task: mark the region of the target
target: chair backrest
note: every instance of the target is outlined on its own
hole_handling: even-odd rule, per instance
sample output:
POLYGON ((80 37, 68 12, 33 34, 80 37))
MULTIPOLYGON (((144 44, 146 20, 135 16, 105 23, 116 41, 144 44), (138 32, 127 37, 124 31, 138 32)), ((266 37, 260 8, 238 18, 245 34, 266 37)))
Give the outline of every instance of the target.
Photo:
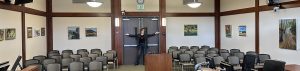
POLYGON ((63 50, 62 53, 69 53, 74 54, 73 51, 74 50, 63 50))
POLYGON ((118 57, 117 56, 117 51, 113 50, 108 50, 107 53, 112 53, 114 58, 118 57))
POLYGON ((84 64, 81 62, 72 62, 71 64, 70 62, 69 69, 67 70, 72 71, 84 71, 84 64))
POLYGON ((274 60, 266 60, 264 66, 263 70, 266 71, 285 71, 285 66, 286 62, 282 61, 274 60))
POLYGON ((249 51, 245 53, 247 54, 245 55, 259 55, 254 51, 249 51))
POLYGON ((33 59, 39 60, 40 63, 44 61, 42 60, 45 60, 47 57, 43 55, 38 55, 40 56, 34 56, 33 59))
POLYGON ((102 50, 100 49, 91 49, 91 52, 89 53, 93 54, 97 54, 101 56, 102 56, 102 50))
POLYGON ((168 49, 168 53, 171 54, 172 54, 173 51, 177 51, 177 49, 168 49))
POLYGON ((267 60, 271 59, 270 55, 266 54, 260 54, 258 55, 259 61, 259 63, 263 63, 267 60))
POLYGON ((49 54, 54 53, 60 54, 58 50, 53 50, 48 52, 49 54))
POLYGON ((242 66, 243 71, 251 71, 249 70, 254 69, 255 63, 257 56, 253 55, 245 55, 243 61, 243 68, 242 66))
POLYGON ((209 50, 208 49, 207 54, 217 54, 218 52, 214 50, 209 50))
POLYGON ((183 53, 186 51, 188 51, 188 49, 179 49, 180 52, 183 53))
POLYGON ((213 53, 205 55, 208 57, 212 57, 219 56, 218 54, 213 53))
POLYGON ((62 56, 60 55, 57 55, 49 57, 52 58, 56 60, 56 62, 61 63, 62 56))
POLYGON ((102 71, 103 70, 103 66, 102 62, 94 61, 93 61, 89 63, 89 71, 102 71))
POLYGON ((226 59, 228 59, 228 63, 232 65, 239 65, 240 61, 240 59, 236 56, 230 56, 226 59))
POLYGON ((243 60, 245 55, 243 52, 237 52, 232 55, 239 57, 240 60, 243 60))
POLYGON ((220 56, 224 58, 225 58, 225 61, 229 55, 230 57, 230 54, 225 52, 221 53, 220 52, 220 56))
POLYGON ((95 61, 96 57, 100 56, 97 54, 90 54, 87 56, 92 58, 93 61, 94 59, 95 61))
POLYGON ((79 52, 79 54, 83 57, 88 57, 88 54, 90 53, 86 52, 79 52))
POLYGON ((206 54, 206 51, 202 51, 201 50, 194 52, 197 53, 206 54))
POLYGON ((75 60, 73 61, 80 61, 81 55, 77 54, 74 54, 69 56, 75 60))
POLYGON ((107 65, 108 63, 108 58, 105 56, 100 56, 98 57, 97 57, 95 61, 102 62, 103 65, 107 65))
POLYGON ((180 51, 173 51, 172 53, 172 57, 173 59, 177 59, 179 54, 182 52, 180 51))
POLYGON ((179 54, 179 61, 182 62, 187 62, 191 61, 191 55, 186 53, 181 53, 183 54, 179 54))
POLYGON ((88 57, 84 57, 80 58, 80 61, 84 63, 85 67, 86 65, 87 67, 92 60, 92 58, 88 57))
POLYGON ((174 49, 178 50, 178 47, 176 46, 172 46, 168 48, 170 49, 174 49))
POLYGON ((105 53, 102 55, 108 57, 109 62, 110 61, 114 60, 114 58, 113 53, 105 53))
POLYGON ((202 63, 206 62, 206 58, 204 57, 198 57, 196 58, 195 59, 195 64, 202 63))
POLYGON ((204 45, 200 47, 202 48, 200 49, 209 49, 210 47, 211 46, 204 45))
POLYGON ((72 58, 69 56, 73 54, 71 53, 62 53, 62 58, 72 58))
POLYGON ((238 49, 230 49, 230 54, 234 55, 232 54, 236 53, 241 51, 238 49))
POLYGON ((74 59, 72 58, 63 58, 61 64, 62 64, 62 68, 63 66, 64 68, 70 66, 68 65, 74 61, 74 59))
POLYGON ((190 56, 194 56, 194 52, 192 51, 185 51, 184 53, 190 54, 190 56))
POLYGON ((219 52, 222 53, 228 53, 230 52, 226 49, 220 49, 219 52))
POLYGON ((224 58, 220 56, 215 56, 217 57, 213 57, 214 64, 217 66, 219 66, 222 61, 225 61, 224 58))
POLYGON ((29 59, 31 60, 26 60, 25 63, 25 67, 35 64, 40 64, 39 60, 35 59, 29 59))
POLYGON ((208 51, 216 51, 218 54, 219 50, 218 48, 217 48, 209 48, 208 51))
POLYGON ((56 63, 52 64, 48 64, 46 68, 46 71, 62 71, 62 68, 60 64, 56 63))
POLYGON ((48 56, 48 58, 53 57, 51 56, 61 55, 58 53, 49 53, 48 56))
POLYGON ((187 49, 188 51, 189 47, 187 46, 180 46, 180 49, 187 49))
POLYGON ((200 47, 198 46, 191 46, 190 49, 200 49, 200 47))
POLYGON ((51 58, 49 59, 45 59, 43 62, 43 66, 46 67, 47 67, 48 64, 51 64, 56 63, 56 60, 51 58))
POLYGON ((77 53, 84 52, 88 52, 88 50, 86 49, 79 49, 78 48, 77 53))
POLYGON ((196 55, 195 53, 193 57, 196 58, 201 57, 205 57, 205 54, 200 53, 196 53, 196 55))

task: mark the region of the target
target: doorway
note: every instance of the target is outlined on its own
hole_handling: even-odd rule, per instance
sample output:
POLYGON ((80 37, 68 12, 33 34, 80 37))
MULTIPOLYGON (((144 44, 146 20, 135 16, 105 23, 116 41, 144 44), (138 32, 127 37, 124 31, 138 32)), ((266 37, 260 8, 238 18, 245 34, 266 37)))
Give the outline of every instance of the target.
MULTIPOLYGON (((152 34, 156 32, 159 32, 159 17, 123 17, 122 21, 123 27, 123 34, 128 34, 126 33, 133 34, 139 34, 139 29, 143 28, 147 28, 147 34, 152 34)), ((131 65, 135 64, 136 58, 137 60, 138 51, 137 44, 138 46, 137 40, 133 37, 131 37, 123 35, 123 64, 126 65, 131 65)), ((156 36, 149 37, 148 40, 148 49, 147 53, 155 53, 153 54, 159 53, 159 35, 154 35, 156 36)), ((142 58, 139 60, 141 65, 142 64, 145 63, 141 60, 144 58, 142 58)))

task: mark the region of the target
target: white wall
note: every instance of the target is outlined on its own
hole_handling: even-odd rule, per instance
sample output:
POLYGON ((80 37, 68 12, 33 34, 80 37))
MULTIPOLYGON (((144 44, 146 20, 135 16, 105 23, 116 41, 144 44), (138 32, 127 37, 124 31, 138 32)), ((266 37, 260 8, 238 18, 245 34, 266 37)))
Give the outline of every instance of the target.
MULTIPOLYGON (((220 0, 221 2, 221 12, 233 10, 247 8, 256 6, 255 5, 255 0, 220 0)), ((263 1, 265 0, 261 0, 263 1)))
MULTIPOLYGON (((16 30, 16 39, 12 40, 8 40, 0 41, 0 60, 1 62, 5 61, 9 61, 10 65, 13 65, 18 55, 22 56, 22 36, 21 31, 22 33, 21 28, 21 14, 20 12, 16 12, 0 9, 0 21, 1 21, 0 25, 0 29, 13 28, 17 29, 16 30)), ((8 68, 11 69, 11 68, 12 67, 8 68)))
POLYGON ((289 9, 283 9, 279 11, 281 12, 275 13, 272 11, 270 11, 260 12, 260 51, 261 53, 270 54, 272 59, 276 59, 286 61, 288 65, 289 64, 300 64, 300 59, 299 54, 300 56, 300 51, 298 50, 294 50, 280 49, 279 46, 279 20, 282 19, 296 19, 297 21, 297 48, 299 49, 300 44, 299 43, 299 39, 300 33, 299 29, 300 25, 299 26, 300 20, 300 13, 299 15, 300 8, 293 8, 289 9))
POLYGON ((127 12, 159 12, 159 0, 144 0, 144 10, 137 10, 137 0, 121 0, 121 8, 122 12, 124 10, 127 12))
POLYGON ((53 49, 62 51, 60 50, 70 49, 76 52, 77 49, 83 49, 81 48, 87 49, 89 50, 95 48, 99 48, 103 50, 101 51, 106 51, 111 49, 111 22, 110 17, 54 17, 53 20, 53 39, 54 37, 53 46, 54 46, 53 49), (71 26, 76 26, 80 27, 80 39, 78 40, 68 40, 68 27, 70 27, 71 26), (90 27, 96 27, 97 29, 97 37, 85 37, 85 28, 89 28, 90 27))
POLYGON ((110 13, 111 11, 111 0, 100 0, 103 2, 102 6, 101 6, 97 8, 93 8, 89 6, 85 3, 72 3, 72 0, 52 0, 52 4, 53 12, 90 12, 105 13, 110 13))
POLYGON ((32 8, 37 10, 44 11, 45 13, 46 9, 46 0, 35 0, 31 3, 25 4, 25 8, 26 7, 32 8))
POLYGON ((214 17, 167 17, 166 35, 166 43, 167 49, 171 46, 193 46, 193 45, 197 46, 208 45, 213 47, 215 46, 214 39, 215 34, 214 27, 214 17), (198 36, 184 36, 184 25, 189 25, 192 24, 197 24, 198 26, 198 36))
POLYGON ((237 49, 239 49, 244 52, 251 51, 255 51, 255 14, 253 13, 248 13, 246 14, 242 14, 226 16, 222 16, 221 19, 221 48, 224 49, 228 49, 228 50, 236 48, 237 49), (231 25, 232 27, 232 38, 227 38, 225 35, 225 25, 231 25), (246 25, 246 33, 247 33, 246 37, 240 36, 239 35, 238 25, 239 26, 241 25, 246 25))
POLYGON ((177 13, 184 12, 182 13, 191 12, 197 12, 195 13, 204 12, 214 12, 214 1, 216 0, 200 0, 198 1, 203 3, 202 4, 200 7, 196 8, 191 8, 186 5, 183 5, 183 0, 166 0, 166 9, 167 13, 177 13))
POLYGON ((47 51, 46 36, 40 36, 36 37, 33 35, 33 37, 31 38, 27 38, 27 27, 32 27, 33 31, 34 34, 34 29, 35 30, 41 30, 41 28, 46 28, 46 18, 42 16, 33 15, 29 14, 25 14, 26 32, 26 59, 32 59, 33 56, 41 55, 45 55, 46 56, 47 51))

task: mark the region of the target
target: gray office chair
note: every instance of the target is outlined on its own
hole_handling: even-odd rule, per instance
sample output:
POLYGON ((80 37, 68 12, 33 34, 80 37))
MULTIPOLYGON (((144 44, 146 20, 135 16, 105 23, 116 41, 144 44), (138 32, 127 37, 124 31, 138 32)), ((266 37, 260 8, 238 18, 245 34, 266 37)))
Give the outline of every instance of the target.
POLYGON ((219 56, 215 56, 217 57, 213 57, 214 64, 217 66, 220 66, 220 63, 223 61, 225 61, 223 57, 219 56))
POLYGON ((62 58, 72 58, 69 56, 73 54, 71 53, 62 53, 62 58))
POLYGON ((45 69, 47 66, 47 65, 52 64, 57 62, 55 61, 57 60, 53 59, 49 58, 51 59, 45 59, 42 64, 45 69))
POLYGON ((168 49, 168 53, 171 54, 172 54, 173 51, 177 51, 177 49, 168 49))
POLYGON ((83 57, 88 57, 88 54, 90 53, 86 52, 80 52, 77 54, 79 54, 83 57))
POLYGON ((80 61, 81 55, 77 54, 74 54, 69 56, 75 60, 73 61, 80 61))
POLYGON ((194 52, 198 51, 200 48, 199 46, 191 46, 190 50, 194 52))
POLYGON ((87 56, 92 58, 93 61, 94 59, 95 61, 96 57, 100 56, 97 54, 90 54, 87 56))
POLYGON ((232 55, 239 57, 240 60, 243 60, 245 55, 243 52, 236 52, 232 55))
POLYGON ((180 49, 185 49, 189 50, 189 47, 187 46, 180 46, 179 50, 180 49))
POLYGON ((173 61, 177 62, 178 60, 179 62, 179 58, 178 55, 182 52, 180 51, 173 51, 172 54, 173 61))
POLYGON ((40 63, 42 63, 44 59, 45 60, 47 57, 43 55, 37 55, 39 56, 34 56, 33 59, 39 60, 40 63))
POLYGON ((184 66, 189 66, 194 65, 191 60, 192 59, 191 55, 186 53, 181 53, 183 54, 179 54, 179 62, 180 60, 179 64, 181 65, 181 70, 183 71, 184 70, 184 66))
POLYGON ((259 63, 265 63, 265 61, 271 59, 270 55, 266 54, 259 54, 258 57, 259 59, 259 63))
POLYGON ((62 71, 61 65, 57 63, 52 63, 54 64, 48 64, 46 68, 46 71, 62 71))
POLYGON ((219 52, 222 53, 228 53, 230 52, 226 49, 220 49, 219 52))
POLYGON ((108 57, 108 63, 109 65, 113 65, 115 70, 117 63, 114 57, 113 53, 105 53, 102 55, 108 57))
POLYGON ((99 54, 97 55, 102 56, 102 50, 100 49, 91 49, 91 52, 89 53, 94 54, 99 54))
POLYGON ((227 59, 227 57, 230 56, 230 53, 223 52, 225 53, 220 53, 220 56, 224 58, 225 58, 226 61, 227 59))
POLYGON ((49 57, 55 59, 57 63, 61 63, 62 57, 61 55, 56 55, 49 57))
POLYGON ((231 49, 230 52, 231 55, 234 55, 234 53, 241 52, 239 49, 231 49))
POLYGON ((173 49, 178 50, 178 47, 176 46, 172 46, 170 47, 169 48, 169 49, 173 49))
POLYGON ((206 51, 204 51, 198 50, 200 51, 196 51, 195 53, 206 54, 206 51))
POLYGON ((219 50, 218 48, 217 48, 209 48, 208 51, 216 51, 218 54, 219 50))
POLYGON ((226 59, 228 59, 228 63, 231 65, 233 65, 233 69, 236 70, 241 70, 242 68, 240 65, 240 61, 239 57, 235 56, 230 56, 226 59))
POLYGON ((195 53, 193 57, 196 58, 201 57, 205 57, 205 54, 200 53, 196 53, 196 55, 195 53))
POLYGON ((78 49, 77 51, 77 55, 78 54, 82 52, 88 52, 88 50, 86 49, 78 49))
POLYGON ((209 50, 208 49, 207 54, 218 54, 218 52, 214 50, 209 50))
POLYGON ((183 53, 191 54, 189 55, 193 57, 194 56, 194 52, 192 51, 186 51, 183 53))
POLYGON ((69 64, 73 62, 75 60, 72 58, 63 58, 61 64, 63 65, 61 65, 63 69, 68 68, 69 64))
POLYGON ((92 60, 92 58, 88 57, 82 57, 81 59, 80 57, 80 62, 83 62, 85 67, 88 67, 89 64, 92 60))
POLYGON ((24 64, 25 65, 24 68, 34 64, 40 64, 39 60, 35 59, 29 59, 31 60, 26 60, 24 64))
POLYGON ((49 53, 48 56, 48 58, 51 58, 52 56, 61 55, 58 53, 49 53))
POLYGON ((200 49, 209 49, 210 47, 211 46, 203 45, 203 47, 202 45, 200 49))
POLYGON ((195 59, 195 64, 201 63, 201 65, 205 65, 206 61, 206 58, 204 57, 198 57, 196 58, 195 59))
POLYGON ((108 71, 108 66, 107 68, 108 62, 108 57, 104 56, 100 56, 98 57, 97 57, 95 61, 102 62, 103 66, 103 68, 104 68, 108 71))
POLYGON ((74 50, 63 50, 62 53, 69 53, 74 54, 73 51, 74 50))
POLYGON ((94 61, 93 61, 89 63, 89 69, 88 67, 89 71, 102 71, 103 70, 103 66, 102 62, 94 61))
POLYGON ((58 50, 51 50, 53 51, 49 51, 48 54, 50 54, 55 53, 60 54, 58 50))
POLYGON ((213 57, 220 56, 218 54, 212 53, 211 54, 207 54, 206 56, 212 58, 213 57))
POLYGON ((74 62, 70 63, 68 71, 84 71, 85 70, 84 67, 84 63, 80 62, 74 62))

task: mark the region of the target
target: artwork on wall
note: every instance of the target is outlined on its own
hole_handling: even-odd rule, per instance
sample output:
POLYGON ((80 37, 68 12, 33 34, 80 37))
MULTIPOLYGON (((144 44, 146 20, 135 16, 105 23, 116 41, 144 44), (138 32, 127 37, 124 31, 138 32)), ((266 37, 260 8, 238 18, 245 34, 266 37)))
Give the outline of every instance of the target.
POLYGON ((239 26, 239 36, 246 36, 246 30, 247 30, 245 25, 241 26, 239 26))
POLYGON ((45 36, 46 32, 46 29, 45 28, 41 28, 41 36, 45 36))
POLYGON ((32 30, 33 32, 32 28, 33 27, 27 27, 27 38, 32 38, 32 33, 33 35, 32 30))
POLYGON ((296 50, 297 49, 296 44, 297 46, 296 39, 297 39, 296 36, 297 36, 296 33, 296 19, 282 19, 280 20, 279 29, 279 48, 286 49, 296 50))
POLYGON ((79 27, 72 26, 74 27, 68 27, 68 38, 69 40, 76 39, 80 39, 80 31, 79 27))
POLYGON ((197 36, 197 25, 184 25, 184 36, 197 36))
POLYGON ((231 38, 232 36, 232 29, 231 25, 225 25, 225 33, 227 38, 231 38))
POLYGON ((37 37, 41 35, 40 29, 35 29, 34 32, 35 35, 33 36, 37 37))
POLYGON ((0 29, 0 41, 3 41, 4 39, 4 29, 0 29))
POLYGON ((10 29, 6 29, 5 32, 5 40, 12 40, 16 38, 16 29, 14 28, 8 28, 10 29))
POLYGON ((97 28, 85 28, 86 36, 87 37, 97 37, 97 28))

